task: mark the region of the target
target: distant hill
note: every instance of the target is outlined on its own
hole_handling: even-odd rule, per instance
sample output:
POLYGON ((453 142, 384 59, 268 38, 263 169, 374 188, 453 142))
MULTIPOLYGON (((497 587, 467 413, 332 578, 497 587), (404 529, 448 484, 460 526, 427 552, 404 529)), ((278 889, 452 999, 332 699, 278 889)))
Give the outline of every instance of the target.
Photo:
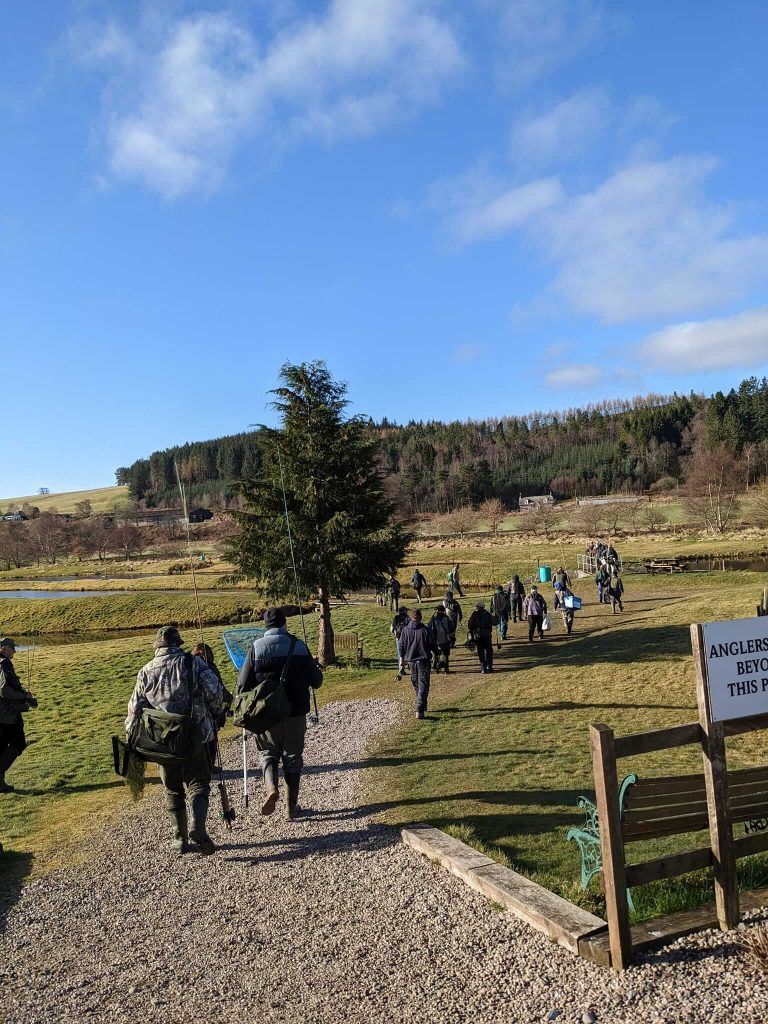
MULTIPOLYGON (((693 444, 725 445, 737 455, 746 454, 753 480, 768 479, 768 379, 749 378, 726 394, 649 395, 627 400, 604 401, 562 411, 453 422, 411 421, 403 425, 383 420, 370 426, 381 442, 381 462, 388 492, 407 516, 433 512, 497 497, 513 506, 521 496, 551 492, 558 498, 618 492, 638 493, 652 487, 662 490, 685 478, 693 444)), ((261 436, 256 431, 161 450, 116 471, 118 483, 128 485, 132 496, 151 505, 175 505, 178 500, 174 470, 175 458, 192 502, 206 506, 225 506, 235 501, 237 480, 257 474, 261 463, 261 436)))
POLYGON ((75 512, 77 503, 86 500, 90 501, 94 512, 112 511, 116 502, 130 500, 128 486, 111 486, 88 490, 54 493, 43 495, 38 494, 18 497, 0 498, 0 509, 4 512, 11 510, 11 506, 20 510, 25 503, 38 507, 42 512, 54 509, 62 514, 75 512))

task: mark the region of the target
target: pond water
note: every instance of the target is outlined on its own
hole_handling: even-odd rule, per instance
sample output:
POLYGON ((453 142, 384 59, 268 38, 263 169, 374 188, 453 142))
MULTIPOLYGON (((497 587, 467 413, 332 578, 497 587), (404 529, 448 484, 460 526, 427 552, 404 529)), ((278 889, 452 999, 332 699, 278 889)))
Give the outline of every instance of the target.
POLYGON ((33 590, 14 590, 4 591, 0 590, 0 598, 15 599, 66 599, 86 597, 112 596, 122 593, 126 591, 110 591, 106 590, 98 591, 55 591, 33 590))
POLYGON ((691 559, 683 558, 679 560, 685 564, 686 570, 695 571, 719 571, 738 570, 758 572, 768 572, 768 556, 756 556, 740 558, 732 557, 705 559, 691 559))

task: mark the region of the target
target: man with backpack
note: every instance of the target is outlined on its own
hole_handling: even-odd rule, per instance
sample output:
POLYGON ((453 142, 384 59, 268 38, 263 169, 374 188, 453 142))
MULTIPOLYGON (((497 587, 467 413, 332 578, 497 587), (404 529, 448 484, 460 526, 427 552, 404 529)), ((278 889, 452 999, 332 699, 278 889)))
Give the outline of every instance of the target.
POLYGON ((463 619, 463 613, 460 605, 455 599, 451 590, 448 590, 442 604, 451 623, 452 630, 451 641, 451 647, 455 646, 456 642, 456 633, 458 625, 463 619))
POLYGON ((412 574, 411 585, 416 593, 418 603, 421 604, 421 598, 422 590, 426 587, 427 583, 426 579, 417 567, 412 574))
POLYGON ((622 596, 624 592, 624 586, 620 577, 614 572, 609 579, 608 588, 608 594, 610 598, 613 613, 615 614, 617 603, 620 611, 623 612, 622 596))
POLYGON ((482 673, 493 673, 493 642, 492 637, 493 627, 496 623, 495 617, 485 609, 484 601, 478 601, 475 610, 470 617, 468 623, 468 632, 471 639, 475 642, 482 673))
POLYGON ((498 650, 501 646, 501 641, 506 640, 507 630, 510 613, 510 603, 508 595, 501 586, 497 586, 494 594, 491 600, 490 611, 493 616, 495 616, 498 622, 497 630, 498 634, 498 650))
POLYGON ((455 641, 455 630, 442 604, 438 606, 428 625, 436 649, 433 667, 437 673, 442 667, 447 675, 449 672, 449 662, 452 643, 452 637, 455 641))
POLYGON ((608 589, 610 581, 610 575, 605 565, 601 565, 596 572, 595 580, 598 592, 598 597, 599 603, 607 603, 609 599, 608 593, 608 589))
POLYGON ((138 673, 135 688, 129 701, 125 729, 129 742, 142 721, 143 712, 152 709, 181 716, 191 714, 193 729, 191 750, 184 764, 160 764, 160 777, 165 790, 165 804, 174 825, 173 846, 180 855, 188 851, 190 839, 206 855, 214 852, 216 848, 206 830, 210 788, 211 768, 206 746, 215 741, 215 720, 223 711, 223 689, 220 680, 203 659, 183 652, 183 641, 174 625, 159 629, 154 642, 155 655, 138 673), (192 830, 188 830, 187 797, 191 805, 192 830))
POLYGON ((403 660, 409 664, 411 672, 411 680, 415 693, 416 719, 425 719, 430 685, 430 669, 435 646, 431 633, 423 623, 421 609, 415 609, 410 616, 410 620, 402 630, 400 639, 403 660))
POLYGON ((300 809, 298 804, 307 718, 310 708, 310 688, 317 689, 323 684, 323 674, 304 642, 287 631, 285 615, 280 608, 266 608, 263 615, 265 634, 254 641, 238 674, 237 694, 247 693, 266 683, 282 682, 289 705, 288 714, 264 731, 256 733, 256 741, 265 787, 265 799, 261 809, 263 816, 272 814, 279 798, 278 777, 281 759, 288 795, 286 815, 290 821, 296 817, 300 809))
POLYGON ((537 631, 540 639, 544 639, 543 626, 543 621, 547 611, 547 605, 545 599, 538 591, 536 586, 531 586, 530 591, 524 602, 524 610, 528 623, 528 638, 529 642, 533 642, 534 632, 537 631))
POLYGON ((519 620, 523 622, 523 600, 525 596, 525 589, 518 575, 514 575, 508 586, 508 592, 512 614, 514 624, 519 620))

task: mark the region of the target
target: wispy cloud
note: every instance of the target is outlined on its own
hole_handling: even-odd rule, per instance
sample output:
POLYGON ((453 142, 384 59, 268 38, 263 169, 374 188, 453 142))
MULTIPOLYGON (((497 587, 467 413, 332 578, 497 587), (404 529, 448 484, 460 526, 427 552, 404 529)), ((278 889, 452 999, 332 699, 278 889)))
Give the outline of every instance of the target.
POLYGON ((755 369, 768 363, 768 306, 729 317, 696 322, 686 322, 672 325, 651 335, 638 346, 638 353, 642 360, 656 369, 669 371, 688 372, 695 370, 713 370, 736 367, 755 369))
POLYGON ((454 363, 461 364, 466 364, 475 361, 482 357, 483 351, 482 347, 474 344, 463 344, 455 347, 451 354, 451 358, 454 363))
POLYGON ((600 367, 592 364, 572 364, 563 366, 551 371, 545 375, 546 384, 551 388, 558 389, 582 390, 595 386, 604 380, 604 373, 600 367))
POLYGON ((210 190, 218 186, 235 148, 245 138, 262 133, 274 144, 278 134, 274 124, 279 116, 279 144, 309 135, 327 140, 364 136, 436 99, 445 81, 462 67, 463 58, 457 38, 436 0, 333 0, 321 16, 288 19, 266 41, 229 13, 205 13, 161 23, 153 32, 129 31, 111 23, 88 35, 81 31, 73 36, 85 64, 103 61, 110 71, 107 142, 112 175, 139 181, 171 198, 196 190, 210 190))
POLYGON ((535 114, 522 115, 514 123, 510 138, 510 157, 514 162, 523 159, 537 161, 564 160, 587 149, 596 137, 608 130, 613 114, 612 106, 606 91, 596 88, 578 91, 548 109, 535 114))
POLYGON ((695 313, 744 297, 753 285, 768 281, 768 234, 744 234, 736 228, 736 210, 732 205, 707 199, 704 185, 717 166, 710 157, 680 157, 667 160, 636 160, 617 171, 589 191, 570 195, 557 177, 541 178, 510 188, 488 175, 474 172, 440 184, 429 199, 442 210, 446 225, 458 242, 465 244, 522 230, 539 248, 554 270, 551 290, 578 312, 595 315, 608 324, 652 317, 695 313))

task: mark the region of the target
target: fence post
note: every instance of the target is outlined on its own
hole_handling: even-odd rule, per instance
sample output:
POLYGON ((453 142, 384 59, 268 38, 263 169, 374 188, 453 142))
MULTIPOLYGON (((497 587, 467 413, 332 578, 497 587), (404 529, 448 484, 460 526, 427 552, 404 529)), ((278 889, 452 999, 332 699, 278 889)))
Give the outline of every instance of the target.
POLYGON ((632 946, 627 899, 624 850, 618 799, 618 786, 614 734, 610 728, 601 724, 592 724, 590 731, 597 810, 600 834, 604 889, 605 893, 612 967, 618 971, 624 970, 632 960, 632 946))
POLYGON ((714 862, 714 883, 718 921, 722 931, 736 927, 740 916, 736 863, 732 843, 726 762, 725 739, 723 723, 712 721, 706 677, 706 658, 703 628, 700 624, 692 624, 690 628, 697 697, 702 734, 702 753, 709 817, 710 839, 714 862))

